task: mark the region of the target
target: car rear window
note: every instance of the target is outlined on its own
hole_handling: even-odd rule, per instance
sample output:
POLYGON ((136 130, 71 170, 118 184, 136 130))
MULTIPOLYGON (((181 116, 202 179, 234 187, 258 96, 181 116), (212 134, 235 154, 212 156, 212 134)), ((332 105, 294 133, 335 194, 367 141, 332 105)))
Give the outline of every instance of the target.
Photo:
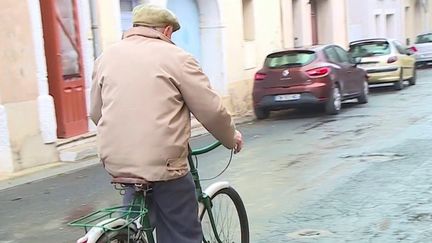
POLYGON ((312 51, 293 51, 289 52, 284 52, 276 53, 272 54, 267 57, 265 62, 265 66, 271 68, 283 68, 290 67, 303 66, 308 64, 312 62, 316 57, 316 53, 312 51))
POLYGON ((364 42, 350 45, 350 48, 349 52, 353 58, 362 57, 369 57, 376 56, 389 55, 391 52, 390 44, 386 41, 374 41, 372 42, 364 42))
POLYGON ((416 41, 415 43, 418 44, 427 43, 431 43, 432 41, 432 34, 423 34, 425 35, 421 35, 417 36, 416 41))

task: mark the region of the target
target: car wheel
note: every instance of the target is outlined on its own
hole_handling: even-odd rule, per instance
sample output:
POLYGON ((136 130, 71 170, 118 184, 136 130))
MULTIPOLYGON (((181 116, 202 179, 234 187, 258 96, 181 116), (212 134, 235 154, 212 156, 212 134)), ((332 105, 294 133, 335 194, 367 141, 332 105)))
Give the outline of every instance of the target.
POLYGON ((413 75, 409 80, 409 85, 415 85, 416 83, 417 75, 417 71, 415 67, 414 68, 413 75))
POLYGON ((404 87, 403 71, 403 70, 404 69, 401 69, 400 76, 399 80, 398 81, 394 83, 394 88, 397 90, 402 90, 404 87))
POLYGON ((368 102, 369 86, 367 81, 364 81, 363 84, 363 88, 358 98, 357 97, 358 103, 363 104, 369 103, 368 102))
POLYGON ((339 113, 342 105, 342 97, 341 93, 340 88, 336 83, 334 87, 333 87, 328 100, 325 105, 325 110, 327 114, 331 115, 335 115, 339 113))
POLYGON ((271 112, 262 108, 255 108, 254 111, 256 118, 259 120, 265 119, 269 117, 270 113, 271 112))

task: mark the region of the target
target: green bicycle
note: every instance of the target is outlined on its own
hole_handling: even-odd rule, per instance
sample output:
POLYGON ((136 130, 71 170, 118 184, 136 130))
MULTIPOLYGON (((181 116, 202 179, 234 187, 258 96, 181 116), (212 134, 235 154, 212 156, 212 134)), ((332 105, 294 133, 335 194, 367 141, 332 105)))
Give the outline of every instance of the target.
MULTIPOLYGON (((245 208, 240 195, 232 188, 228 182, 216 182, 212 184, 203 191, 200 183, 200 179, 195 165, 193 161, 193 156, 201 155, 215 149, 221 145, 219 141, 206 147, 192 151, 188 157, 190 168, 194 181, 199 204, 199 217, 201 220, 204 237, 203 242, 208 243, 249 243, 249 229, 248 220, 245 208)), ((136 180, 132 184, 136 190, 133 202, 130 206, 119 206, 102 209, 85 216, 69 223, 69 226, 84 227, 86 234, 76 242, 78 243, 112 243, 116 242, 121 243, 155 243, 153 232, 154 228, 150 224, 149 216, 145 198, 150 189, 147 182, 136 180)), ((113 179, 112 183, 121 187, 126 183, 113 179)))

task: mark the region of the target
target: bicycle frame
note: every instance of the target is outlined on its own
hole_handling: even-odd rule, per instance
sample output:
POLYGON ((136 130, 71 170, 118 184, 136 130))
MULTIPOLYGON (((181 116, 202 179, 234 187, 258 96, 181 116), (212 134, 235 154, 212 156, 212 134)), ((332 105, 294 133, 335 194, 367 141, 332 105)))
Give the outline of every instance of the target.
MULTIPOLYGON (((209 217, 213 232, 215 236, 217 241, 220 243, 222 242, 219 237, 216 227, 213 215, 212 210, 211 196, 217 191, 221 189, 230 187, 228 182, 220 182, 214 183, 203 192, 200 182, 198 171, 194 165, 192 156, 194 156, 206 153, 220 146, 221 144, 220 142, 216 142, 204 148, 192 151, 189 155, 188 158, 191 173, 195 184, 195 188, 197 196, 198 201, 200 205, 199 212, 199 217, 202 217, 205 210, 208 212, 209 217)), ((205 237, 203 240, 205 241, 205 237)))
MULTIPOLYGON (((194 150, 189 154, 188 159, 191 173, 194 181, 196 193, 199 204, 199 210, 198 217, 202 217, 205 212, 207 211, 214 235, 219 243, 222 242, 219 237, 212 212, 212 206, 211 197, 219 190, 230 187, 229 182, 216 182, 212 184, 203 191, 200 181, 198 171, 194 164, 192 156, 194 156, 206 153, 220 146, 219 141, 213 144, 198 150, 194 150)), ((120 228, 129 227, 130 221, 118 218, 114 220, 104 220, 110 222, 107 224, 101 224, 105 221, 103 221, 89 230, 85 236, 78 240, 77 243, 85 242, 86 243, 94 243, 98 240, 100 236, 106 232, 105 225, 109 225, 108 230, 111 230, 111 226, 119 227, 120 228), (99 224, 104 225, 98 227, 99 224)), ((143 237, 143 231, 145 234, 147 243, 155 243, 153 232, 154 229, 151 225, 148 213, 144 213, 138 220, 140 224, 136 233, 139 237, 143 237)), ((146 201, 146 192, 139 191, 141 192, 135 194, 131 208, 131 214, 126 217, 134 218, 133 212, 148 212, 146 201)), ((73 223, 69 224, 73 226, 73 223)), ((80 226, 79 224, 74 226, 80 226)), ((78 222, 78 220, 73 222, 78 222)))
MULTIPOLYGON (((204 148, 198 150, 192 151, 188 156, 188 160, 190 168, 190 172, 192 176, 194 181, 197 198, 200 205, 199 209, 200 208, 198 217, 201 217, 205 210, 208 212, 210 221, 212 226, 212 229, 216 238, 218 242, 222 242, 219 237, 216 227, 214 219, 211 208, 212 208, 211 197, 205 192, 203 192, 199 177, 198 171, 194 164, 192 156, 203 154, 208 152, 216 148, 222 144, 216 143, 204 148)), ((147 213, 143 223, 142 221, 143 228, 146 233, 148 243, 154 243, 154 238, 152 234, 152 229, 149 231, 144 229, 149 229, 150 225, 147 213)), ((218 190, 230 186, 227 182, 223 183, 216 183, 209 187, 211 189, 207 191, 212 194, 218 190)), ((142 202, 145 203, 145 201, 142 202)))

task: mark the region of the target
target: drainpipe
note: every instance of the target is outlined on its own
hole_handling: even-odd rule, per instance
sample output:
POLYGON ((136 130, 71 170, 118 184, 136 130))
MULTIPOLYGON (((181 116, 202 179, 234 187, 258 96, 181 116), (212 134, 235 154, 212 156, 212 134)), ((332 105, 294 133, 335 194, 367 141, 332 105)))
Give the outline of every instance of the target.
POLYGON ((426 24, 425 29, 426 31, 424 32, 429 32, 430 30, 430 20, 429 5, 429 3, 430 5, 429 0, 424 0, 425 16, 425 20, 426 24))
POLYGON ((101 43, 100 38, 100 31, 98 19, 97 6, 96 0, 91 0, 89 1, 90 7, 91 23, 91 27, 93 39, 93 46, 94 58, 96 58, 100 55, 101 51, 100 44, 101 43))

